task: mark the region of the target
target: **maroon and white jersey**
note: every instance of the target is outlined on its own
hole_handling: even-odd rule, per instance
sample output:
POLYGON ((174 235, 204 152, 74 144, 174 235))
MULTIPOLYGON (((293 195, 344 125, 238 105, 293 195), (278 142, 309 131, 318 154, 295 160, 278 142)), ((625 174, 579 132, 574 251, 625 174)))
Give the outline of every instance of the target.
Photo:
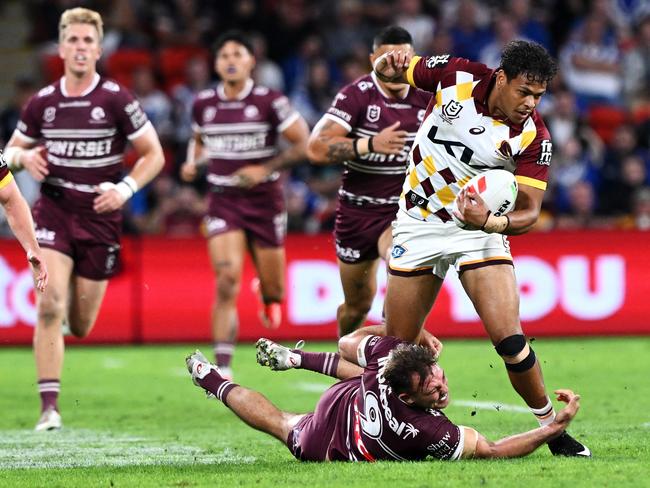
POLYGON ((336 418, 334 432, 326 433, 331 439, 327 453, 329 460, 367 461, 382 460, 422 460, 429 457, 444 460, 459 460, 464 448, 464 430, 450 421, 440 410, 431 409, 425 410, 407 405, 394 395, 382 376, 390 351, 403 342, 395 337, 368 336, 359 347, 359 360, 367 363, 362 376, 337 383, 324 395, 327 405, 320 401, 316 409, 327 408, 336 418))
POLYGON ((96 185, 106 181, 117 183, 123 177, 123 155, 127 141, 135 139, 144 133, 151 125, 139 103, 128 90, 116 82, 96 74, 91 86, 79 96, 69 96, 65 89, 64 78, 42 89, 30 99, 24 108, 16 129, 18 136, 31 143, 41 143, 45 146, 49 173, 42 185, 41 192, 46 193, 54 188, 60 203, 81 212, 93 212, 92 203, 97 194, 96 185))
POLYGON ((378 153, 366 154, 357 159, 344 162, 345 168, 339 193, 340 199, 359 205, 397 205, 408 161, 408 156, 418 128, 423 119, 431 94, 411 87, 404 99, 390 98, 378 84, 375 74, 371 73, 346 86, 338 92, 324 117, 341 125, 348 130, 348 136, 355 138, 365 138, 377 135, 380 131, 398 121, 401 123, 398 129, 408 132, 407 141, 400 155, 386 155, 378 153))
POLYGON ((413 56, 406 74, 410 85, 435 93, 418 132, 410 155, 408 172, 404 182, 400 209, 415 219, 436 222, 451 222, 452 204, 459 191, 472 177, 487 170, 500 168, 514 173, 518 183, 545 190, 552 153, 550 134, 536 110, 521 124, 490 116, 488 105, 488 98, 496 79, 496 72, 483 64, 443 55, 428 57, 413 56))
MULTIPOLYGON (((296 121, 301 116, 292 107, 287 97, 277 91, 261 86, 255 86, 253 80, 248 80, 244 89, 235 100, 227 99, 221 83, 214 89, 208 89, 199 93, 193 105, 192 114, 194 132, 200 135, 206 156, 210 159, 207 176, 207 180, 214 190, 236 189, 237 182, 232 173, 249 164, 262 164, 276 155, 278 151, 277 147, 278 135, 296 121)), ((278 180, 280 172, 273 172, 265 182, 255 187, 252 191, 261 191, 271 182, 278 180)))

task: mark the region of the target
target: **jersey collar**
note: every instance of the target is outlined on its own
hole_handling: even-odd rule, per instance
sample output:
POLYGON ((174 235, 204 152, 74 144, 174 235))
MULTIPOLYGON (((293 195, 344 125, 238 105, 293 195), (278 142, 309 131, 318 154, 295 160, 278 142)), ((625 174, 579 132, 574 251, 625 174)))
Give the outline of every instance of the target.
MULTIPOLYGON (((240 101, 247 97, 253 89, 254 81, 250 78, 246 80, 243 90, 235 98, 235 100, 240 101)), ((222 100, 227 101, 228 99, 226 96, 223 82, 220 82, 217 87, 217 91, 218 95, 222 100)))
MULTIPOLYGON (((79 97, 83 97, 89 94, 95 89, 99 82, 101 77, 98 73, 95 73, 93 77, 92 81, 88 88, 75 98, 79 97)), ((66 77, 64 75, 60 81, 60 90, 63 96, 67 98, 72 96, 67 93, 65 86, 66 77)))

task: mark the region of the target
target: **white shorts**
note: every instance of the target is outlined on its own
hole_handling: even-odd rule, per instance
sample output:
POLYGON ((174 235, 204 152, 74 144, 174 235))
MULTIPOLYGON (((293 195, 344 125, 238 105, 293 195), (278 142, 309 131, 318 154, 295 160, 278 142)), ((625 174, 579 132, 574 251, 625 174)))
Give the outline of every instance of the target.
POLYGON ((418 220, 399 210, 392 225, 393 246, 389 263, 389 274, 401 276, 422 275, 432 273, 443 280, 450 265, 454 266, 459 274, 469 269, 498 264, 513 264, 507 237, 501 234, 490 234, 480 231, 470 231, 461 229, 452 222, 430 222, 418 220))

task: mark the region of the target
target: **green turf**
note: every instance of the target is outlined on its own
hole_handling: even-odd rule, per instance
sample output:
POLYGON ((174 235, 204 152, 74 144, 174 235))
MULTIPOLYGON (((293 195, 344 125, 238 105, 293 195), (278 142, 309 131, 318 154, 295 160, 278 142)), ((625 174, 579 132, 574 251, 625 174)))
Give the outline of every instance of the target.
MULTIPOLYGON (((582 408, 570 431, 593 450, 593 460, 553 458, 545 447, 526 459, 498 461, 350 464, 339 463, 317 464, 297 462, 281 443, 244 425, 226 408, 214 400, 205 400, 202 392, 191 384, 182 361, 192 346, 128 347, 74 347, 67 350, 60 404, 66 428, 61 433, 33 434, 38 407, 31 351, 25 348, 4 348, 0 352, 0 486, 4 487, 219 486, 385 487, 481 486, 534 488, 541 486, 650 486, 650 380, 650 338, 607 338, 599 339, 538 339, 533 345, 542 361, 548 388, 569 387, 582 394, 582 408)), ((456 423, 473 426, 491 440, 536 426, 531 414, 519 412, 522 403, 510 388, 502 363, 486 341, 447 341, 442 363, 449 379, 452 399, 447 415, 456 423)), ((298 412, 311 410, 320 393, 331 381, 324 376, 302 371, 274 373, 256 366, 252 346, 239 346, 234 366, 238 382, 262 391, 281 408, 298 412)), ((311 344, 308 349, 334 349, 334 344, 311 344)))

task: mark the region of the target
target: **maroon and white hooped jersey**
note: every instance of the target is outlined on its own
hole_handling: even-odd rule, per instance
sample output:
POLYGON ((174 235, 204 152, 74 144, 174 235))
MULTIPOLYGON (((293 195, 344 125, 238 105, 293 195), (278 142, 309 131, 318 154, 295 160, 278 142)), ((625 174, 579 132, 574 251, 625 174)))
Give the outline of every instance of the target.
POLYGON ((426 108, 432 95, 424 91, 410 87, 404 99, 391 98, 379 85, 374 73, 370 73, 347 85, 337 93, 324 117, 341 125, 347 129, 349 138, 365 138, 375 136, 382 130, 398 121, 401 125, 396 129, 408 132, 406 144, 399 155, 386 155, 378 153, 370 153, 353 160, 344 161, 345 168, 339 193, 339 198, 360 205, 397 205, 408 162, 408 156, 418 128, 424 117, 426 108))
POLYGON ((249 164, 262 164, 277 154, 278 135, 296 121, 301 116, 291 105, 287 97, 281 93, 263 86, 256 86, 252 80, 248 80, 244 89, 236 99, 227 99, 221 83, 214 89, 208 89, 199 93, 193 105, 192 114, 194 132, 200 135, 206 155, 209 159, 207 179, 213 189, 244 191, 260 191, 280 177, 278 172, 271 173, 265 182, 249 190, 239 190, 232 173, 249 164))
POLYGON ((79 96, 71 96, 66 93, 64 78, 43 88, 29 100, 23 110, 15 132, 20 138, 34 144, 41 143, 45 146, 49 174, 43 182, 42 191, 55 187, 60 202, 81 212, 93 212, 92 203, 97 194, 96 185, 106 181, 117 182, 123 177, 123 154, 128 140, 132 140, 143 134, 151 125, 139 103, 128 90, 114 81, 96 74, 90 87, 79 96))

